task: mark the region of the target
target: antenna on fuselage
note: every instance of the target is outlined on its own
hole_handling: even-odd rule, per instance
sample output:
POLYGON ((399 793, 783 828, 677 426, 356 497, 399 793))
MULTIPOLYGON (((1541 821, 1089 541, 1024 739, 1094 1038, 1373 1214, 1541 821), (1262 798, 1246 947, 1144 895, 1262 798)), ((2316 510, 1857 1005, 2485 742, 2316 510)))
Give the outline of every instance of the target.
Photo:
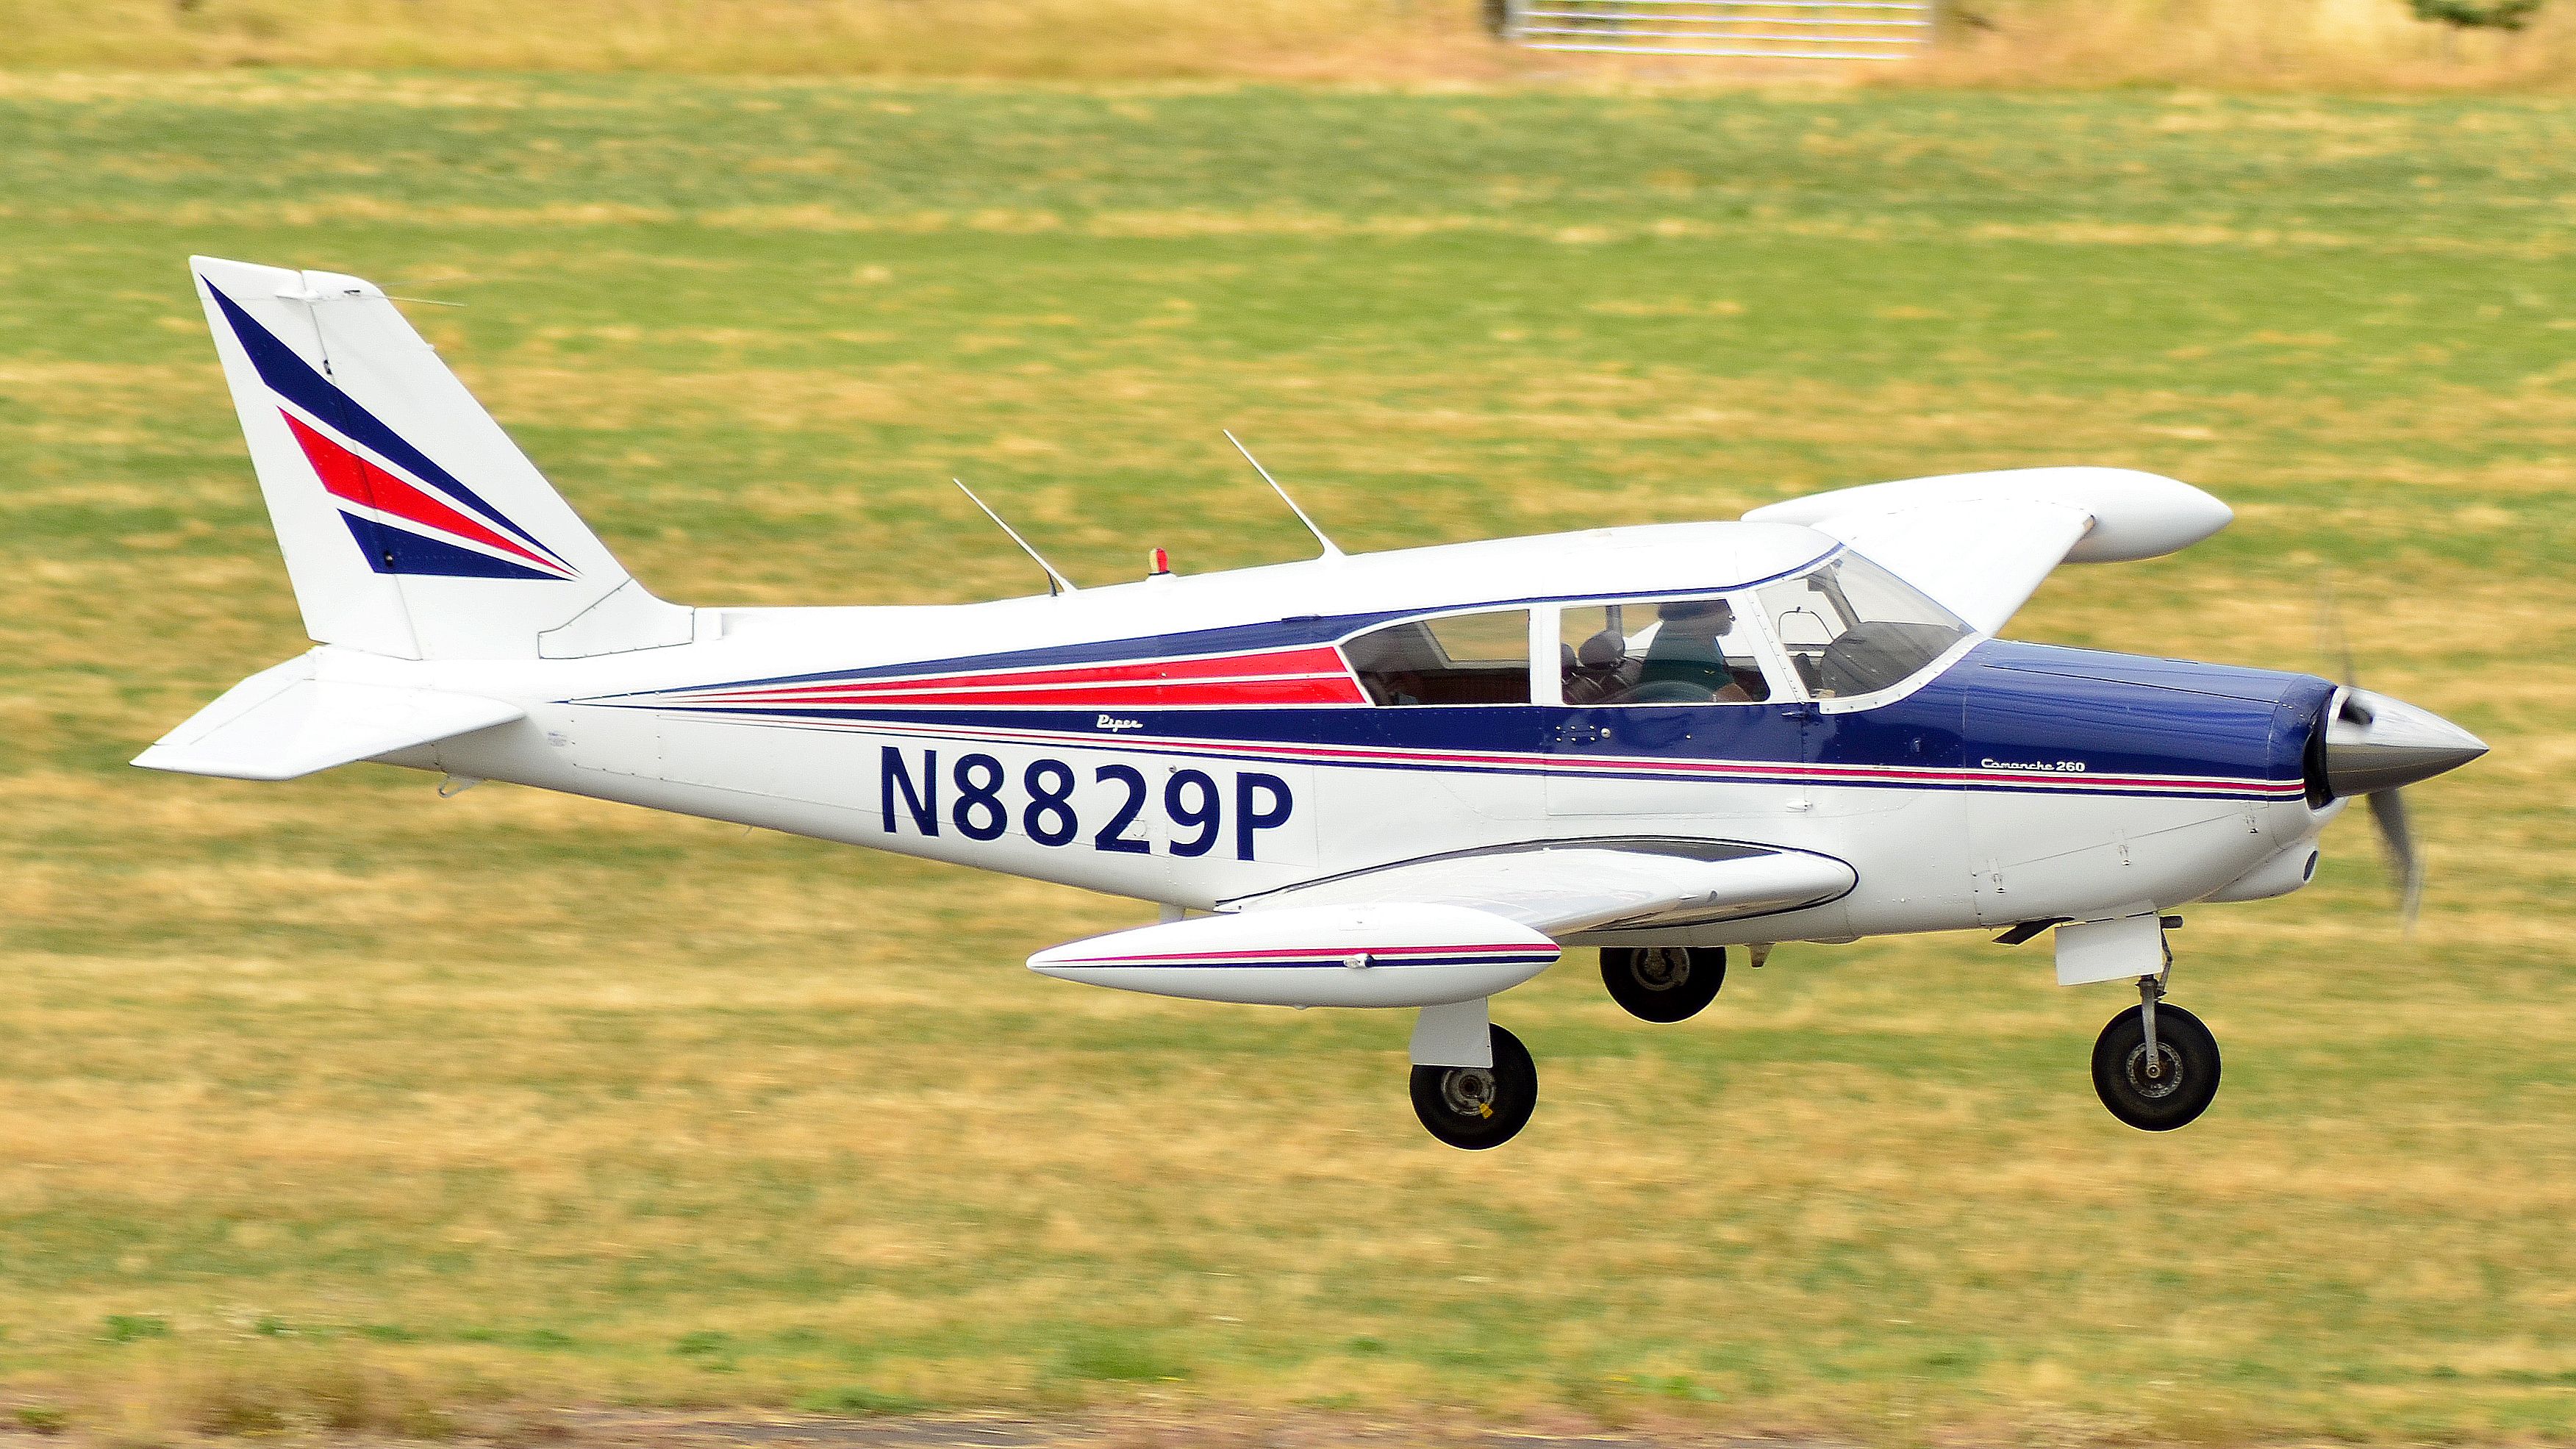
POLYGON ((1050 563, 997 513, 960 480, 952 477, 952 482, 1048 576, 1050 596, 1078 591, 1077 586, 1050 563))
POLYGON ((1272 488, 1297 518, 1321 544, 1324 558, 1338 558, 1344 556, 1343 552, 1315 523, 1230 430, 1221 430, 1229 442, 1235 446, 1267 484, 1272 488))

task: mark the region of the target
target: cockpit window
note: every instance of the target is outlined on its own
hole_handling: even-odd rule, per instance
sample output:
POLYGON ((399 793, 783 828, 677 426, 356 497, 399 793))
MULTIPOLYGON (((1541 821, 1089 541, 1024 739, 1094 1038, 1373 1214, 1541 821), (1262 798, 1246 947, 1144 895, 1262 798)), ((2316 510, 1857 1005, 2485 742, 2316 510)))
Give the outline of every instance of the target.
POLYGON ((1904 581, 1858 554, 1845 551, 1815 571, 1758 589, 1756 595, 1810 694, 1822 699, 1863 695, 1893 686, 1917 672, 1971 632, 1966 624, 1904 581))
POLYGON ((1754 629, 1737 620, 1733 605, 1725 598, 1700 597, 1565 607, 1560 613, 1560 664, 1563 700, 1569 705, 1735 703, 1764 701, 1771 694, 1752 641, 1754 629))
POLYGON ((1342 646, 1372 700, 1379 705, 1522 704, 1530 703, 1529 611, 1511 610, 1452 616, 1394 624, 1357 637, 1342 646))

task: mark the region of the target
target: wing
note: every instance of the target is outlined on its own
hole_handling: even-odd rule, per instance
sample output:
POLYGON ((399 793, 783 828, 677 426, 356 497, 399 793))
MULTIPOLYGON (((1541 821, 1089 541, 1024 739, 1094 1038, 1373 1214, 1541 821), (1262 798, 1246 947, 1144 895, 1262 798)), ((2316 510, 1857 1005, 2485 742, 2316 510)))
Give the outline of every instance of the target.
POLYGON ((1954 475, 1869 485, 1783 501, 1750 511, 1746 520, 1808 525, 1829 534, 1907 580, 1986 634, 1999 629, 2059 563, 2125 561, 2168 554, 2212 535, 2233 517, 2226 505, 2196 487, 2159 475, 2113 468, 2059 467, 1954 475))
POLYGON ((1226 909, 1249 915, 1286 909, 1414 903, 1468 908, 1558 940, 1589 930, 1700 924, 1795 909, 1834 900, 1853 888, 1856 873, 1842 861, 1805 852, 1719 842, 1638 840, 1531 844, 1433 857, 1334 877, 1228 903, 1226 909))
POLYGON ((1195 999, 1302 1006, 1429 1006, 1480 1000, 1529 979, 1557 960, 1562 937, 1597 928, 1693 924, 1792 909, 1836 899, 1856 883, 1851 866, 1804 852, 1713 842, 1645 840, 1527 845, 1424 859, 1335 877, 1229 903, 1216 915, 1133 928, 1052 947, 1029 958, 1030 969, 1059 979, 1195 999))

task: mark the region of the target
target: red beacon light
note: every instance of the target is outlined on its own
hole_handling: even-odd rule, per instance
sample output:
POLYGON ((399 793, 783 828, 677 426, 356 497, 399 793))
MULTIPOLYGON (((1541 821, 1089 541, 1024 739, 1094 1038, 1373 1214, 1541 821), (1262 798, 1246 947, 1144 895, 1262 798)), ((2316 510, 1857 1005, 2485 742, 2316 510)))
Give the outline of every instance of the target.
POLYGON ((1172 573, 1168 552, 1163 548, 1158 546, 1151 549, 1149 555, 1149 577, 1168 577, 1172 573))

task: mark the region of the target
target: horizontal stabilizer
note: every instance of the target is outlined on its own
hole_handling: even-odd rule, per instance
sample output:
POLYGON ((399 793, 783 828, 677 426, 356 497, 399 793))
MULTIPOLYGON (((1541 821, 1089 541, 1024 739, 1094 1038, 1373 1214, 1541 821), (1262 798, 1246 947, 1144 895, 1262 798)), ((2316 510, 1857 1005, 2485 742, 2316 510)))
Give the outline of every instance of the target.
POLYGON ((252 780, 284 780, 434 742, 523 718, 520 707, 477 696, 316 678, 313 658, 307 655, 250 676, 135 758, 134 765, 173 772, 252 780))
POLYGON ((1837 859, 1799 851, 1723 842, 1640 839, 1540 843, 1427 858, 1286 888, 1228 905, 1249 915, 1320 906, 1399 902, 1436 903, 1488 913, 1559 940, 1588 930, 1683 926, 1774 913, 1828 902, 1850 891, 1857 879, 1852 867, 1837 859))
POLYGON ((1029 958, 1032 971, 1063 979, 1175 997, 1256 1004, 1385 1007, 1423 1006, 1477 1000, 1530 979, 1558 959, 1558 946, 1545 935, 1487 912, 1447 905, 1382 904, 1300 908, 1250 914, 1215 915, 1130 929, 1050 948, 1029 958))
POLYGON ((2100 467, 2053 467, 1941 476, 1869 485, 1791 499, 1752 510, 1746 520, 1808 525, 1836 538, 1924 591, 1983 633, 1997 631, 2060 562, 2114 562, 2162 556, 2207 538, 2233 518, 2225 504, 2194 486, 2150 472, 2100 467))

